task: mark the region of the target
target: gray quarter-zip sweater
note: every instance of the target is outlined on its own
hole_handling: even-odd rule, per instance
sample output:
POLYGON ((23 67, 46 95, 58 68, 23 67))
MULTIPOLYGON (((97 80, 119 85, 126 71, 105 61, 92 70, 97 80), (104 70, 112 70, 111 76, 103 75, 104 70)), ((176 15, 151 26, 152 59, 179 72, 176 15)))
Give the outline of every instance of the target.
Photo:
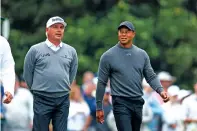
POLYGON ((109 77, 110 81, 110 85, 111 91, 112 96, 117 96, 128 97, 132 99, 139 99, 143 96, 142 80, 145 76, 145 78, 150 85, 156 92, 160 93, 163 89, 158 78, 157 77, 152 68, 148 54, 143 50, 134 45, 133 45, 129 48, 124 48, 118 43, 113 47, 111 48, 102 55, 100 60, 98 72, 98 81, 96 94, 96 98, 97 110, 101 110, 102 108, 102 102, 105 89, 108 79, 109 77))
POLYGON ((45 42, 41 42, 41 43, 35 45, 31 47, 29 51, 27 53, 24 62, 24 78, 28 86, 32 91, 34 93, 50 97, 60 97, 68 94, 70 90, 70 85, 73 81, 76 75, 78 66, 78 60, 76 50, 72 47, 64 43, 60 49, 56 51, 52 50, 45 42))

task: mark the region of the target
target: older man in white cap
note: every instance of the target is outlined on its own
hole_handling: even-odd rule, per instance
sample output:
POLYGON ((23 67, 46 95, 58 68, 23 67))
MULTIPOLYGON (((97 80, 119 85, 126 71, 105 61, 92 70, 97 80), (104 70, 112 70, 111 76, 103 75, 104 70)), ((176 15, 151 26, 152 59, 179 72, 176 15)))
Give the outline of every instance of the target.
POLYGON ((49 123, 52 118, 53 131, 67 131, 67 120, 69 109, 69 95, 70 87, 76 75, 78 66, 78 60, 76 50, 72 47, 70 45, 66 44, 61 41, 64 35, 64 30, 67 24, 61 17, 56 16, 49 19, 46 25, 46 32, 47 38, 45 41, 32 46, 26 55, 24 63, 24 78, 28 86, 32 92, 34 97, 34 114, 33 127, 33 131, 48 131, 49 123))

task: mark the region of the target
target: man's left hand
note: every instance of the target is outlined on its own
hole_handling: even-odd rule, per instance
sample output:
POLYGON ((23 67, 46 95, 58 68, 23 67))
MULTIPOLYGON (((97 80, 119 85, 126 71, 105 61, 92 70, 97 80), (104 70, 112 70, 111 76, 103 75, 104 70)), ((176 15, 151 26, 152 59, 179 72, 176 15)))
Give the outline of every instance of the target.
POLYGON ((163 91, 160 93, 160 95, 165 103, 169 101, 169 94, 168 96, 167 92, 163 91))

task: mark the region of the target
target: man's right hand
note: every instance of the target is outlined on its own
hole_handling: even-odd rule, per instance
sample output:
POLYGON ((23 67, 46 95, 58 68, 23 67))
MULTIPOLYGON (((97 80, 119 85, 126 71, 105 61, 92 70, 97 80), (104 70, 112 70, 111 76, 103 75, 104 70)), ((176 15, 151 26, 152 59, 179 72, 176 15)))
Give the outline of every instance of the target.
POLYGON ((102 110, 97 110, 96 113, 97 122, 101 123, 102 125, 104 122, 104 111, 102 110))
POLYGON ((170 98, 167 92, 163 91, 160 93, 160 95, 165 103, 168 102, 170 98))
POLYGON ((3 102, 4 103, 8 104, 12 101, 13 97, 11 93, 7 91, 5 93, 5 98, 3 102))

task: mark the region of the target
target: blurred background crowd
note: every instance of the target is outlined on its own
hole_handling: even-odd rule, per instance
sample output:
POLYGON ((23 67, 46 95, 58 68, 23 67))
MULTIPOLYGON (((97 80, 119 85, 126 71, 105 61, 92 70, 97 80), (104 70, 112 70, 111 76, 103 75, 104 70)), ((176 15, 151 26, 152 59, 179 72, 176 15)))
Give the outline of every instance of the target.
MULTIPOLYGON (((145 79, 142 82, 142 86, 144 90, 144 97, 145 102, 143 110, 143 120, 141 128, 141 131, 197 131, 197 83, 194 83, 193 86, 194 91, 180 88, 179 86, 174 84, 176 82, 176 78, 169 73, 165 71, 158 72, 158 78, 160 79, 161 83, 165 90, 169 93, 170 97, 170 101, 166 103, 163 102, 161 98, 148 84, 145 79)), ((100 124, 96 122, 96 104, 95 93, 96 89, 97 81, 96 73, 90 71, 86 71, 83 75, 82 81, 83 81, 81 86, 75 81, 71 84, 70 101, 70 106, 68 120, 68 131, 117 131, 113 114, 111 101, 110 88, 110 81, 106 88, 103 101, 103 106, 105 114, 105 120, 104 124, 100 124)), ((15 86, 15 96, 12 102, 6 105, 2 105, 1 110, 1 127, 2 131, 31 131, 33 118, 33 97, 22 77, 17 76, 15 86)), ((51 131, 52 131, 52 124, 49 125, 51 131)))
MULTIPOLYGON (((106 90, 104 100, 105 123, 101 125, 96 123, 95 115, 95 92, 97 80, 97 72, 99 60, 102 53, 117 43, 117 27, 119 23, 125 20, 131 21, 136 28, 136 36, 133 44, 147 51, 150 57, 153 68, 156 72, 165 90, 169 93, 171 97, 169 103, 163 103, 159 97, 143 79, 142 86, 144 89, 144 95, 145 105, 144 103, 142 131, 197 131, 197 59, 196 55, 197 49, 197 0, 100 0, 25 0, 19 0, 15 1, 7 0, 1 0, 1 15, 7 19, 0 21, 0 28, 1 34, 7 38, 10 44, 16 65, 16 74, 15 96, 12 102, 8 105, 1 105, 1 131, 27 131, 31 130, 32 126, 33 113, 32 109, 33 105, 33 97, 22 77, 24 57, 30 47, 35 44, 46 39, 45 32, 45 25, 48 19, 53 16, 59 16, 65 19, 68 24, 66 28, 63 41, 74 47, 77 51, 79 59, 79 66, 76 80, 71 87, 70 99, 71 99, 68 121, 68 127, 69 131, 116 131, 115 123, 112 111, 110 91, 110 80, 106 90)), ((3 91, 3 87, 1 87, 1 94, 3 91)))

